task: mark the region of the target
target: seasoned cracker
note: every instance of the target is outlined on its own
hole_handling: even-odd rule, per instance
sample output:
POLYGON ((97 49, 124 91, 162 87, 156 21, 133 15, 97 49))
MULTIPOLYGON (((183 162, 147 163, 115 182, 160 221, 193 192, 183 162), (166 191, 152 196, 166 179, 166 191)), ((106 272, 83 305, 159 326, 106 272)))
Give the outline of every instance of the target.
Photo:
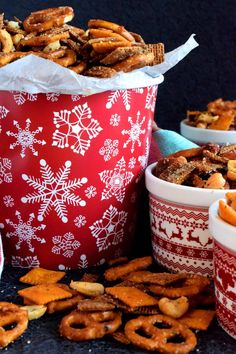
POLYGON ((195 309, 190 311, 183 316, 179 319, 177 320, 181 323, 192 329, 201 330, 207 330, 215 315, 215 311, 211 310, 195 309))
POLYGON ((105 289, 105 290, 107 294, 111 295, 125 304, 132 308, 134 308, 146 306, 151 306, 158 305, 158 301, 153 297, 138 289, 133 287, 109 287, 105 289))
POLYGON ((152 263, 152 257, 150 256, 145 256, 147 257, 137 258, 132 260, 126 264, 115 267, 109 268, 109 269, 105 271, 104 276, 106 280, 110 281, 114 281, 131 272, 137 270, 145 269, 149 267, 152 263))
POLYGON ((23 289, 18 291, 18 294, 24 298, 25 298, 34 304, 43 305, 48 303, 52 301, 68 298, 72 297, 71 293, 63 289, 56 284, 39 284, 41 285, 37 285, 23 289))
POLYGON ((56 283, 60 280, 65 276, 65 272, 61 271, 55 271, 49 270, 42 268, 34 268, 31 270, 19 279, 22 283, 31 284, 31 285, 48 284, 56 283))
POLYGON ((130 273, 123 278, 126 280, 137 283, 146 283, 162 285, 162 286, 169 285, 178 281, 186 279, 187 275, 184 273, 179 273, 175 274, 163 272, 164 273, 154 273, 147 271, 137 271, 130 273))
POLYGON ((112 338, 120 343, 127 345, 131 344, 130 340, 126 337, 125 333, 121 330, 119 330, 111 334, 111 336, 112 338))

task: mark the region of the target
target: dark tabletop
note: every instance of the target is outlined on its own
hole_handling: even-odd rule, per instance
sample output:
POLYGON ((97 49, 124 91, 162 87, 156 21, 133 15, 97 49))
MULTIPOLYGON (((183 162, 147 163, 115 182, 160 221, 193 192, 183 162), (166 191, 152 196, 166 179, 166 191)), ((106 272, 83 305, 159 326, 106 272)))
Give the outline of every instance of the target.
MULTIPOLYGON (((45 315, 38 320, 34 320, 29 322, 28 330, 15 342, 11 344, 6 348, 1 351, 11 354, 23 354, 38 353, 42 354, 77 353, 89 353, 93 354, 106 353, 110 351, 115 354, 122 354, 133 353, 137 354, 146 352, 137 348, 125 346, 108 339, 77 343, 61 338, 58 332, 58 325, 63 315, 59 313, 51 315, 45 315)), ((207 332, 197 332, 198 345, 192 353, 217 354, 232 354, 236 352, 236 344, 235 340, 225 333, 219 326, 216 320, 214 320, 207 332)), ((24 269, 13 268, 5 267, 0 284, 0 301, 10 301, 16 303, 21 303, 21 299, 17 294, 17 290, 26 286, 17 280, 28 270, 24 269)), ((67 283, 72 279, 77 281, 81 276, 78 271, 69 271, 63 281, 67 283)))

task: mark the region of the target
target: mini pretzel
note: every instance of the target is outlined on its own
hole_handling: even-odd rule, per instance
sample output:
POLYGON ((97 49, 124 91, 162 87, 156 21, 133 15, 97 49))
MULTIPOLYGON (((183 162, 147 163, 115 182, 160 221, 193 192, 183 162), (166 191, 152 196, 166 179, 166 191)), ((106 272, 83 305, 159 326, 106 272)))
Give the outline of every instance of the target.
POLYGON ((60 26, 72 20, 74 16, 74 12, 72 8, 67 6, 63 7, 53 8, 50 8, 46 9, 34 12, 33 12, 25 19, 23 23, 24 29, 28 32, 42 32, 52 28, 53 27, 60 26))
POLYGON ((0 29, 0 43, 2 47, 2 52, 7 53, 8 53, 14 50, 14 47, 12 39, 10 34, 4 29, 0 29))
POLYGON ((131 42, 135 42, 135 40, 133 36, 122 26, 118 25, 118 24, 107 21, 96 19, 91 19, 90 21, 89 19, 88 26, 90 28, 104 28, 109 29, 119 34, 129 41, 131 42))
POLYGON ((120 47, 115 49, 110 53, 103 58, 100 62, 105 65, 110 65, 114 64, 131 56, 135 54, 145 53, 145 49, 143 47, 139 46, 132 47, 120 47))
POLYGON ((86 313, 81 313, 77 311, 73 311, 68 315, 63 318, 60 324, 59 328, 60 334, 68 339, 76 341, 80 341, 91 340, 101 338, 107 334, 113 333, 120 327, 121 323, 121 314, 117 312, 109 311, 99 312, 95 312, 90 314, 86 313), (76 325, 82 325, 84 328, 75 328, 76 325))
POLYGON ((45 33, 38 35, 40 36, 27 37, 23 38, 19 43, 20 46, 45 46, 49 44, 50 43, 52 43, 62 39, 67 39, 69 36, 69 32, 67 31, 64 32, 51 34, 45 33))
POLYGON ((153 316, 141 316, 135 319, 128 321, 125 326, 125 335, 130 341, 132 343, 145 350, 158 351, 162 353, 179 353, 183 354, 188 353, 196 346, 197 342, 195 334, 190 330, 176 321, 167 316, 161 315, 155 315, 153 316), (181 336, 183 338, 183 342, 179 343, 171 343, 171 339, 177 336, 181 336), (168 328, 158 328, 154 325, 168 325, 168 328), (141 335, 136 332, 140 330, 146 334, 146 336, 141 335))
POLYGON ((10 52, 8 53, 0 53, 0 67, 1 67, 7 64, 11 63, 11 62, 16 60, 27 55, 32 54, 29 52, 10 52))
POLYGON ((67 67, 73 65, 76 61, 76 53, 71 49, 65 49, 65 52, 63 56, 59 58, 54 59, 50 59, 53 61, 58 64, 63 65, 61 66, 67 67))
POLYGON ((10 343, 16 339, 21 335, 22 335, 27 328, 28 324, 28 316, 27 311, 21 309, 16 305, 11 303, 5 302, 0 302, 0 348, 5 347, 10 343), (14 328, 6 330, 5 331, 4 326, 8 326, 13 324, 17 324, 14 328))
POLYGON ((89 37, 92 38, 97 38, 112 37, 118 39, 120 41, 124 41, 124 37, 123 36, 119 34, 114 32, 111 30, 100 28, 96 29, 92 28, 88 30, 89 37))
POLYGON ((113 68, 114 69, 118 72, 121 71, 125 72, 129 72, 136 69, 146 66, 152 63, 154 59, 154 54, 150 52, 145 53, 141 54, 136 54, 114 65, 113 68))

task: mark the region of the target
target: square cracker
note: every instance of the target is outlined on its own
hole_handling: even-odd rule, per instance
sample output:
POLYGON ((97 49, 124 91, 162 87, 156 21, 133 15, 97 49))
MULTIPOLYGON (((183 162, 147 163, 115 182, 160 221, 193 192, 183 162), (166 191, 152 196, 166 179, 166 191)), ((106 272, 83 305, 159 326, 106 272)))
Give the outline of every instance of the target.
POLYGON ((132 282, 139 283, 144 283, 157 284, 163 286, 169 285, 179 281, 181 280, 185 280, 188 274, 184 273, 176 273, 178 274, 172 273, 168 273, 164 272, 158 273, 153 273, 149 271, 141 270, 142 271, 137 271, 129 273, 128 275, 124 276, 124 279, 132 282))
POLYGON ((52 301, 68 298, 72 297, 71 293, 65 290, 56 284, 42 284, 30 287, 29 287, 18 291, 18 294, 29 301, 34 304, 43 305, 48 303, 52 301))
POLYGON ((158 301, 153 297, 134 287, 121 287, 117 286, 115 287, 109 287, 105 289, 106 293, 111 295, 115 298, 121 301, 132 308, 147 306, 151 306, 158 305, 158 301))
POLYGON ((33 285, 44 284, 50 284, 55 283, 62 279, 64 277, 65 273, 66 272, 60 271, 54 271, 41 268, 34 268, 27 273, 19 279, 20 281, 24 283, 33 285))
POLYGON ((195 309, 188 312, 180 318, 177 320, 181 323, 192 329, 201 330, 207 330, 210 324, 214 317, 216 311, 212 310, 195 309))

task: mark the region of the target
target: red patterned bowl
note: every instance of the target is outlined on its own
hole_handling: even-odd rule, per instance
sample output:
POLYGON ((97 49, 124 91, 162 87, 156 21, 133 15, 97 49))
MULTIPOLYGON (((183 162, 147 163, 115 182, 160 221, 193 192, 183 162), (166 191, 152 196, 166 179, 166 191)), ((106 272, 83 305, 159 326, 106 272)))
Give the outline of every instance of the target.
POLYGON ((134 232, 142 185, 141 178, 148 161, 152 124, 156 99, 157 86, 143 88, 109 91, 89 96, 57 94, 30 94, 22 92, 0 92, 1 149, 0 154, 0 201, 1 205, 0 226, 2 230, 3 244, 6 261, 13 266, 22 267, 35 267, 39 266, 54 269, 84 268, 102 263, 111 258, 130 253, 134 244, 134 232))
POLYGON ((214 277, 216 301, 216 313, 219 324, 229 335, 236 339, 236 227, 232 226, 221 219, 218 215, 218 200, 210 206, 209 213, 209 230, 213 236, 214 242, 213 256, 214 264, 214 277))
POLYGON ((226 190, 219 190, 195 188, 175 184, 159 179, 152 174, 156 164, 155 162, 147 167, 145 173, 146 187, 149 192, 149 205, 152 243, 153 255, 156 261, 171 271, 178 271, 195 273, 212 276, 213 274, 213 240, 208 228, 208 208, 212 202, 224 196, 226 190))

